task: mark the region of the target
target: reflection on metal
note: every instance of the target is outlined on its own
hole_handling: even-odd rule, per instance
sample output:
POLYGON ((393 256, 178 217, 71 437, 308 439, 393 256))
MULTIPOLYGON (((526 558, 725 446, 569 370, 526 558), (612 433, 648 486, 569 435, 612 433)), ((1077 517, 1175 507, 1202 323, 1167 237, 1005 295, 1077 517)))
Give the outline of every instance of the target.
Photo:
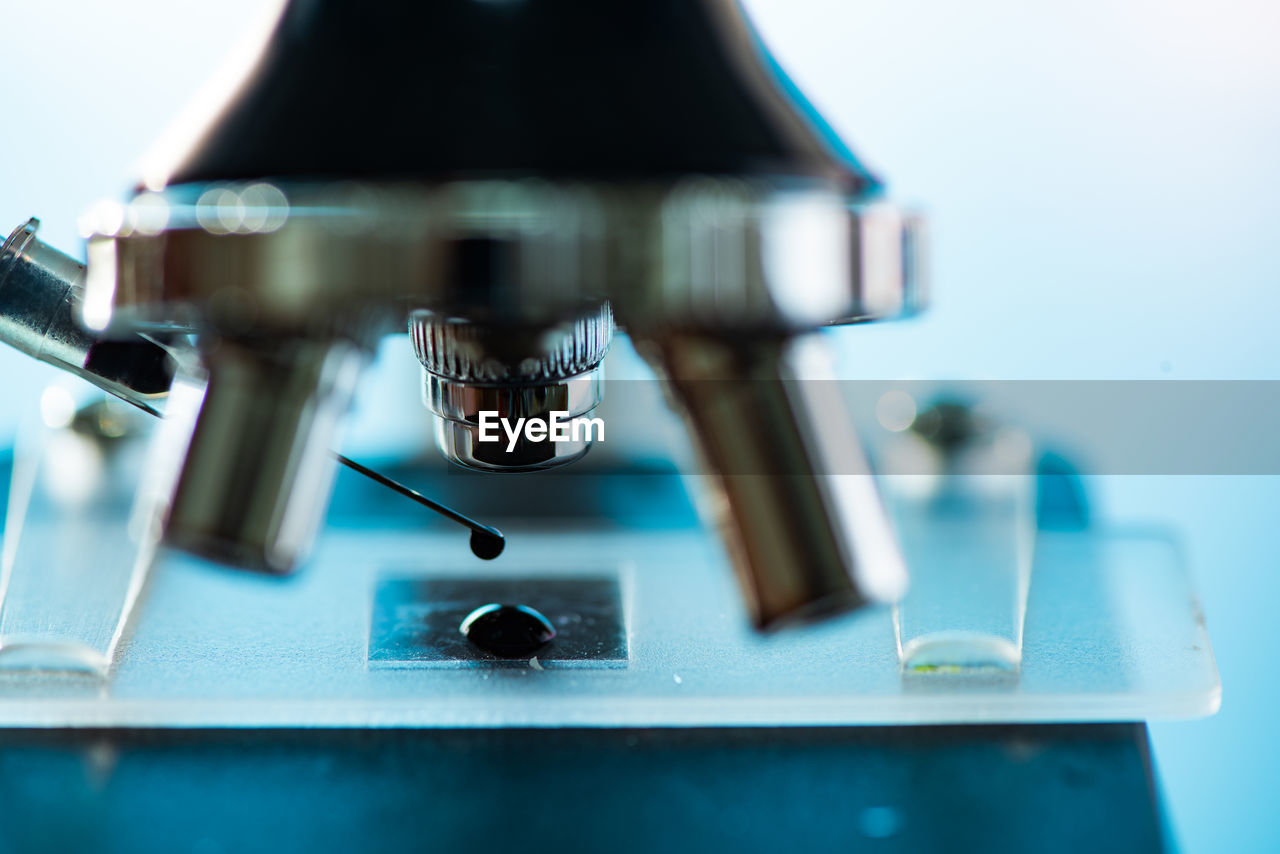
POLYGON ((135 335, 123 341, 110 340, 83 329, 76 313, 83 300, 85 267, 37 238, 39 221, 33 218, 13 231, 0 249, 0 341, 30 356, 74 374, 131 403, 152 412, 151 402, 166 394, 175 370, 166 348, 147 338, 135 335))
POLYGON ((566 464, 581 458, 591 447, 591 438, 580 436, 557 442, 517 437, 508 442, 485 443, 479 427, 484 412, 517 424, 522 419, 550 420, 554 412, 570 418, 588 415, 600 402, 603 394, 603 361, 612 338, 613 318, 607 301, 582 315, 563 323, 528 327, 473 323, 420 310, 412 313, 408 326, 415 353, 424 366, 423 402, 437 415, 437 445, 448 460, 472 469, 497 472, 538 470, 566 464))

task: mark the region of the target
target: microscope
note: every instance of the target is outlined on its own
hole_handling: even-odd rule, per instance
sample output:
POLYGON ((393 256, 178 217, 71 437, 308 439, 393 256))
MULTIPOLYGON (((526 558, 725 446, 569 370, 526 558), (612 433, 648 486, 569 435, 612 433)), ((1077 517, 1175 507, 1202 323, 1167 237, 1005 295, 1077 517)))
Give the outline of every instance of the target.
MULTIPOLYGON (((106 469, 89 504, 42 514, 42 472, 70 457, 45 428, 27 463, 15 452, 0 597, 0 725, 55 735, 48 749, 76 751, 91 727, 127 765, 160 735, 159 774, 126 791, 123 771, 105 771, 110 798, 142 797, 182 766, 233 772, 258 750, 279 757, 285 786, 324 795, 292 762, 326 756, 384 794, 353 798, 370 822, 377 797, 395 818, 378 839, 406 841, 425 818, 447 843, 467 838, 468 797, 496 799, 504 829, 529 828, 557 840, 570 802, 584 839, 640 851, 678 828, 682 843, 791 838, 809 810, 819 839, 939 845, 952 833, 995 851, 1022 847, 1053 826, 1147 850, 1165 846, 1140 719, 1213 713, 1220 692, 1208 640, 1178 560, 1164 539, 1096 536, 1065 472, 1044 469, 1031 439, 921 385, 840 383, 824 350, 839 327, 911 317, 926 307, 923 219, 899 207, 777 66, 736 0, 450 0, 370 6, 349 0, 289 0, 250 58, 147 166, 133 198, 86 214, 87 266, 39 240, 35 219, 17 228, 0 250, 0 339, 134 406, 98 401, 58 420, 58 428, 89 435, 106 469), (342 455, 342 426, 385 338, 407 334, 436 448, 452 468, 427 478, 447 507, 404 484, 425 481, 416 462, 379 469, 342 455), (662 404, 680 418, 695 466, 602 475, 589 453, 662 404), (1097 823, 1042 809, 988 822, 1029 786, 1100 813, 1097 823), (712 829, 679 791, 683 779, 739 818, 739 830, 712 829), (605 381, 609 350, 633 348, 653 373, 644 383, 605 381), (470 528, 470 554, 421 521, 408 497, 470 528), (531 806, 527 790, 562 791, 559 825, 531 806), (33 555, 56 540, 69 574, 35 572, 33 555), (438 773, 461 782, 429 807, 411 805, 438 773), (618 812, 648 792, 675 823, 618 812), (856 410, 875 406, 870 455, 860 442, 856 410), (960 799, 947 770, 960 761, 975 790, 960 799)), ((144 848, 156 842, 108 816, 102 826, 144 848)), ((279 794, 263 794, 251 810, 287 811, 279 794)), ((253 821, 221 828, 234 849, 253 821)), ((219 811, 238 797, 213 786, 219 811)))

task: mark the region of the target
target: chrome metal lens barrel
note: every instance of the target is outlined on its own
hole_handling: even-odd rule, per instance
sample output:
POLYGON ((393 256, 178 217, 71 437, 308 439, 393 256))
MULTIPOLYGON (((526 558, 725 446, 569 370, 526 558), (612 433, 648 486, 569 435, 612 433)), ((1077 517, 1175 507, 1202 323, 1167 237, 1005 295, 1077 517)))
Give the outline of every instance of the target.
POLYGON ((570 463, 587 454, 597 430, 580 422, 602 401, 604 391, 602 362, 612 337, 613 321, 609 303, 603 303, 564 323, 525 328, 475 322, 424 311, 414 312, 410 320, 410 336, 424 371, 423 403, 437 416, 436 442, 444 457, 464 467, 495 472, 540 470, 570 463))
POLYGON ((340 428, 356 386, 357 377, 370 356, 364 349, 346 341, 274 340, 270 342, 223 339, 203 354, 209 381, 186 448, 169 449, 179 457, 170 501, 162 521, 164 543, 190 553, 239 567, 281 574, 293 570, 308 554, 327 507, 336 465, 331 449, 338 446, 340 428))
POLYGON ((760 335, 728 338, 687 332, 649 341, 640 346, 670 382, 674 406, 683 413, 712 482, 710 510, 722 533, 755 624, 763 630, 875 603, 894 602, 906 588, 906 569, 866 461, 835 383, 826 381, 819 339, 760 335))
POLYGON ((108 340, 82 327, 79 316, 84 298, 86 267, 38 239, 39 220, 32 219, 15 229, 0 248, 0 340, 28 355, 76 375, 142 408, 150 408, 147 401, 165 395, 172 381, 175 366, 163 346, 136 334, 121 340, 108 340))

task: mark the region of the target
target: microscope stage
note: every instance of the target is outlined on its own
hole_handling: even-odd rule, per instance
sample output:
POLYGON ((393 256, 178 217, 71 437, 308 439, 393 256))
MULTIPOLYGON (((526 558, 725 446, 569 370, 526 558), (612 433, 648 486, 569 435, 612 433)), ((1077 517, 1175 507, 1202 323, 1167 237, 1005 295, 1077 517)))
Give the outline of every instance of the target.
POLYGON ((871 609, 823 624, 758 635, 748 627, 727 562, 713 539, 701 531, 510 531, 509 547, 498 560, 481 564, 456 533, 329 528, 308 568, 291 579, 263 578, 172 557, 155 568, 107 676, 18 670, 0 670, 0 725, 26 727, 615 727, 1123 721, 1212 714, 1219 702, 1220 684, 1203 622, 1177 551, 1166 539, 1141 534, 1047 533, 1038 536, 1026 617, 1021 669, 1017 672, 902 672, 891 608, 871 609), (560 634, 533 659, 496 660, 471 648, 454 629, 456 616, 495 599, 519 598, 552 618, 560 634))

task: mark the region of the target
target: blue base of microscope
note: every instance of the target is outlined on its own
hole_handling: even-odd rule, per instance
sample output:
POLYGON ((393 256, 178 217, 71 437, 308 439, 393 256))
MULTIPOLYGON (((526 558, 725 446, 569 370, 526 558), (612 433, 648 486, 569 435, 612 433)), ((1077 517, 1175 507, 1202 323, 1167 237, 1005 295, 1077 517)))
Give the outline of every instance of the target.
POLYGON ((1145 724, 615 730, 0 730, 0 852, 51 851, 143 852, 354 851, 695 851, 772 852, 796 850, 1118 852, 1163 851, 1169 846, 1156 796, 1145 724))

